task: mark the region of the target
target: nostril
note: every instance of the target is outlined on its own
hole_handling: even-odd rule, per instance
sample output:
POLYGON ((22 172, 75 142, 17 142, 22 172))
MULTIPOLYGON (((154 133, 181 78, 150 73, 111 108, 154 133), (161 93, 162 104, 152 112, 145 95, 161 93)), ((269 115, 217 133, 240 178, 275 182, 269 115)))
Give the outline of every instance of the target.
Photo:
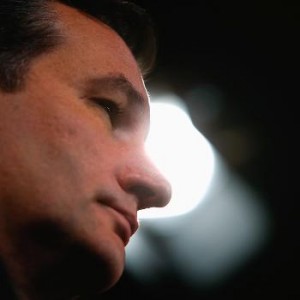
POLYGON ((131 194, 136 198, 138 210, 153 207, 162 207, 166 206, 169 202, 171 198, 171 188, 170 184, 159 172, 149 171, 149 168, 137 168, 138 170, 130 168, 125 168, 119 173, 118 180, 120 185, 125 192, 131 194))
POLYGON ((151 207, 160 206, 159 203, 160 201, 157 196, 155 192, 150 188, 146 186, 138 185, 140 186, 136 185, 130 188, 129 192, 133 194, 137 197, 138 201, 138 210, 139 210, 151 207))
POLYGON ((138 203, 138 208, 139 210, 152 207, 162 207, 166 206, 169 202, 171 197, 171 189, 169 185, 164 183, 160 185, 150 184, 148 184, 140 182, 130 186, 127 190, 127 191, 136 196, 139 202, 138 203))
POLYGON ((145 186, 133 186, 130 188, 130 192, 136 195, 139 199, 144 198, 150 199, 155 197, 155 193, 152 189, 145 186))

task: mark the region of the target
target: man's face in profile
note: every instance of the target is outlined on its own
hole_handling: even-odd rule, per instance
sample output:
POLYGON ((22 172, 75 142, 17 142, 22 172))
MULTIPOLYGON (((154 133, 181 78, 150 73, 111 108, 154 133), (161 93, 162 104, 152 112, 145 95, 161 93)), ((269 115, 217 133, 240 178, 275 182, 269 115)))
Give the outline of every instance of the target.
POLYGON ((62 299, 73 294, 106 289, 118 280, 124 268, 124 249, 130 237, 137 229, 137 210, 152 206, 164 206, 170 198, 170 189, 168 184, 147 159, 143 147, 149 124, 149 106, 147 94, 137 64, 123 40, 106 25, 62 4, 53 4, 54 9, 58 12, 64 43, 51 52, 40 56, 34 60, 27 75, 25 88, 21 91, 11 94, 0 93, 1 108, 0 119, 0 251, 10 275, 21 294, 31 294, 33 299, 40 299, 40 295, 48 295, 44 299, 62 299), (58 289, 62 297, 55 298, 58 289))

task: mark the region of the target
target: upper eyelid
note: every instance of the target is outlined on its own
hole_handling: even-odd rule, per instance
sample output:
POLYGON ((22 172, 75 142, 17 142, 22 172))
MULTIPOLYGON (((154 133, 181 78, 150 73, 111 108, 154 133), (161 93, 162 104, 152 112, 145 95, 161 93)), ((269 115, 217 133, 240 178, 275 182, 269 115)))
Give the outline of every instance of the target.
POLYGON ((94 92, 85 93, 84 98, 92 100, 104 101, 110 101, 121 107, 125 107, 128 103, 128 101, 127 96, 122 94, 123 93, 108 93, 98 92, 94 91, 94 92))

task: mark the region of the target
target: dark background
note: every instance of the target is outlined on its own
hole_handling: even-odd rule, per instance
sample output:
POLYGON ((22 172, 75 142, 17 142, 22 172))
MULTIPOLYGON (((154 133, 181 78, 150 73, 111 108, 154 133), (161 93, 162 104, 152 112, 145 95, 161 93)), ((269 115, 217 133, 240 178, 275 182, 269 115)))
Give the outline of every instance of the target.
POLYGON ((220 0, 190 1, 136 1, 148 10, 156 25, 159 45, 158 58, 154 72, 147 82, 149 86, 162 82, 182 97, 190 110, 194 123, 222 155, 232 169, 262 195, 269 209, 273 219, 273 234, 268 245, 228 281, 217 287, 194 291, 169 274, 156 285, 144 286, 137 282, 126 272, 114 289, 107 293, 107 298, 115 299, 124 298, 161 299, 183 297, 187 299, 251 299, 259 297, 281 297, 281 299, 295 299, 300 296, 298 252, 299 248, 298 205, 298 153, 296 148, 299 137, 296 120, 298 113, 299 91, 299 55, 300 5, 298 1, 224 1, 220 0), (199 87, 218 96, 218 111, 213 114, 213 107, 207 96, 205 101, 197 101, 192 96, 199 87))

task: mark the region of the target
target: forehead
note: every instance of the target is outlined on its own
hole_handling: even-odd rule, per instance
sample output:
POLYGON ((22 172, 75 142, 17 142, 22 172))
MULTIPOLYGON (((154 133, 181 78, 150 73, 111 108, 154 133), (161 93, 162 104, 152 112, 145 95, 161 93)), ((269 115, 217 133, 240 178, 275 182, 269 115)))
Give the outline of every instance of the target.
POLYGON ((117 73, 128 80, 135 89, 148 101, 148 95, 146 91, 143 79, 137 63, 130 50, 118 34, 108 26, 99 20, 76 9, 58 2, 53 2, 52 5, 58 16, 58 21, 59 31, 63 36, 64 41, 59 49, 60 61, 57 68, 66 69, 66 65, 73 74, 72 76, 74 81, 80 76, 99 77, 109 74, 113 74, 117 73))

